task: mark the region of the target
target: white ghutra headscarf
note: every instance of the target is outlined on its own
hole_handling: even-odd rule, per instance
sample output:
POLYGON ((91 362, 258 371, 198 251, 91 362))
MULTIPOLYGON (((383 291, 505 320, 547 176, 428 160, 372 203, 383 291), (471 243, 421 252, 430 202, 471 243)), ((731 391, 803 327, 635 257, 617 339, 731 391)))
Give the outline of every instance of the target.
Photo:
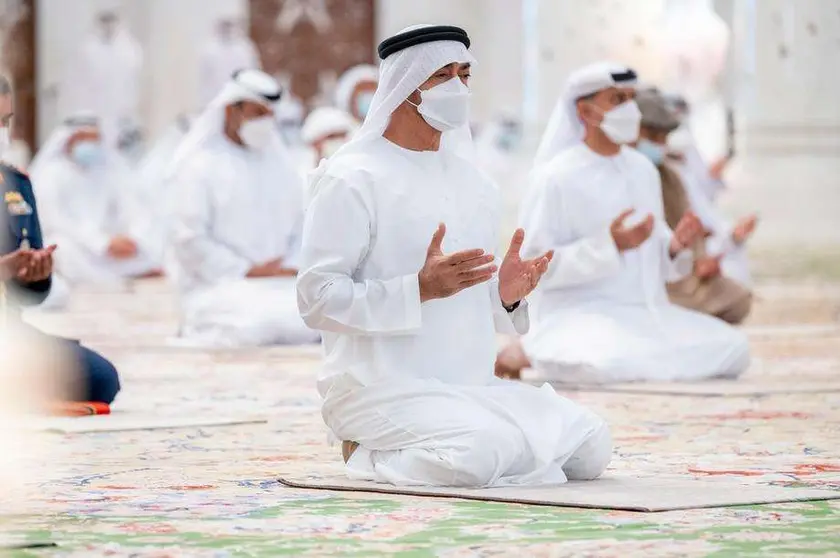
MULTIPOLYGON (((381 137, 389 124, 392 113, 416 90, 439 69, 453 63, 474 64, 475 60, 463 43, 453 40, 437 40, 407 47, 386 57, 381 63, 379 83, 371 103, 370 109, 361 127, 350 142, 345 145, 328 160, 322 160, 320 164, 309 176, 309 196, 313 195, 321 178, 328 172, 331 164, 338 159, 364 149, 367 143, 381 137)), ((440 149, 450 151, 469 160, 474 160, 475 152, 468 123, 460 127, 442 134, 440 149)), ((397 36, 434 25, 416 25, 401 30, 397 36)))
MULTIPOLYGON (((166 179, 173 179, 191 157, 209 143, 221 138, 224 133, 225 111, 226 107, 242 101, 251 101, 274 109, 280 101, 282 90, 276 80, 261 70, 248 69, 236 72, 221 91, 195 120, 174 153, 166 175, 166 179)), ((264 151, 274 162, 278 181, 291 180, 297 176, 278 129, 264 151)))
POLYGON ((600 62, 582 68, 572 73, 567 80, 564 90, 557 102, 543 135, 534 160, 534 168, 548 163, 559 153, 583 140, 585 129, 577 114, 577 101, 581 98, 611 87, 619 86, 626 87, 636 85, 636 73, 624 65, 611 62, 600 62))

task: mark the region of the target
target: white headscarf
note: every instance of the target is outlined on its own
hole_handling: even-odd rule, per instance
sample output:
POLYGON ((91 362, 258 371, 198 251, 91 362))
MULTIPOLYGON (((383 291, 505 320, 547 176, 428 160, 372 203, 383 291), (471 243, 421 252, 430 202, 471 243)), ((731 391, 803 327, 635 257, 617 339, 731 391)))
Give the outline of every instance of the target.
MULTIPOLYGON (((65 151, 67 143, 72 136, 78 132, 85 130, 97 131, 102 133, 98 119, 93 115, 86 113, 81 113, 69 117, 55 129, 39 150, 30 165, 28 170, 34 181, 37 175, 57 161, 68 157, 65 151)), ((125 163, 116 150, 108 146, 103 138, 102 147, 104 151, 106 164, 119 163, 121 167, 125 163)))
MULTIPOLYGON (((322 160, 318 168, 310 174, 310 196, 314 194, 315 188, 321 177, 328 172, 330 166, 343 157, 363 150, 366 144, 381 137, 389 124, 392 113, 416 90, 439 69, 453 63, 468 63, 475 64, 475 60, 461 41, 443 40, 414 45, 388 56, 380 65, 380 79, 368 113, 361 127, 351 141, 346 144, 329 159, 322 160)), ((469 124, 465 125, 442 134, 440 148, 454 153, 469 160, 474 160, 475 154, 469 124)), ((400 34, 432 25, 416 25, 400 30, 400 34)))
MULTIPOLYGON (((189 159, 209 143, 223 136, 226 107, 242 101, 250 101, 272 108, 278 103, 268 101, 265 97, 279 95, 282 90, 276 80, 261 70, 248 69, 236 73, 222 90, 196 119, 176 150, 166 174, 167 179, 173 179, 189 159)), ((278 130, 274 135, 269 145, 264 148, 271 160, 277 164, 278 183, 284 179, 283 173, 290 173, 284 178, 291 179, 292 173, 297 178, 278 130)))
POLYGON ((349 136, 356 130, 357 126, 356 122, 351 115, 344 111, 333 107, 319 107, 312 111, 306 119, 301 130, 301 138, 305 143, 310 144, 329 135, 345 133, 349 136))
POLYGON ((340 109, 349 113, 353 113, 351 103, 353 99, 353 94, 356 88, 360 83, 369 81, 374 82, 378 82, 379 76, 379 69, 375 66, 368 64, 361 64, 353 67, 344 72, 339 79, 336 85, 335 94, 335 106, 340 109))
POLYGON ((623 65, 610 62, 601 62, 584 67, 572 73, 569 77, 563 92, 558 101, 542 137, 534 162, 534 168, 550 162, 559 153, 583 140, 585 129, 577 114, 577 99, 611 87, 619 86, 635 86, 635 80, 622 80, 619 84, 613 76, 627 73, 631 70, 623 65))

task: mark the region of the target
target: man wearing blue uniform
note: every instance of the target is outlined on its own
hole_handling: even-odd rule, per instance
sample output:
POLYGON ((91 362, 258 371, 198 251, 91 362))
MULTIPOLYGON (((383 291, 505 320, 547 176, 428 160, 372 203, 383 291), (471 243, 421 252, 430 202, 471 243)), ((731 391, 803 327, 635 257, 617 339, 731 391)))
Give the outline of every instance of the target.
MULTIPOLYGON (((10 166, 0 163, 0 186, 6 210, 0 221, 0 280, 4 286, 5 306, 4 311, 11 315, 6 318, 18 320, 19 307, 41 304, 49 294, 52 282, 52 254, 56 246, 44 247, 33 188, 28 177, 10 166)), ((100 355, 74 341, 57 338, 39 332, 31 331, 47 341, 66 345, 68 352, 74 356, 81 381, 69 395, 73 400, 112 403, 120 388, 117 371, 111 363, 100 355)), ((9 143, 12 114, 12 90, 7 78, 0 76, 0 158, 9 143)))

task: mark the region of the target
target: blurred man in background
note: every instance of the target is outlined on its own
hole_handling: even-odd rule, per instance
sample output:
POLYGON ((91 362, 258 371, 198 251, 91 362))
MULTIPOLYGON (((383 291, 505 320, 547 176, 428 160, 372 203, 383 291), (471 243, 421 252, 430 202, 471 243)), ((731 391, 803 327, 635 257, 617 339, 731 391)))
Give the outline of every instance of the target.
POLYGON ((741 323, 746 317, 751 307, 752 295, 747 288, 722 273, 721 260, 736 251, 743 251, 742 247, 750 222, 744 221, 733 230, 723 224, 715 209, 704 195, 689 194, 688 183, 680 172, 673 168, 666 155, 668 135, 679 126, 679 121, 662 95, 655 88, 638 92, 637 101, 642 115, 640 135, 636 148, 656 166, 660 175, 666 222, 673 228, 687 212, 692 211, 698 215, 706 228, 709 236, 698 239, 691 248, 694 254, 694 269, 690 276, 668 285, 669 296, 675 304, 711 315, 733 324, 741 323), (722 252, 710 251, 724 244, 729 250, 722 252), (725 238, 718 238, 722 232, 725 238))
POLYGON ((97 17, 96 28, 84 41, 80 48, 65 65, 66 71, 60 88, 62 115, 86 113, 95 115, 99 119, 104 145, 115 149, 138 133, 138 117, 143 57, 142 47, 121 22, 115 11, 103 11, 97 17))
POLYGON ((523 339, 524 354, 503 353, 499 361, 499 373, 516 375, 529 361, 544 376, 557 381, 588 383, 643 381, 686 381, 739 376, 750 364, 747 337, 719 320, 670 304, 664 284, 683 278, 691 272, 693 258, 689 249, 704 233, 697 216, 687 211, 672 230, 665 221, 659 175, 651 162, 630 146, 638 140, 641 117, 635 98, 636 73, 630 68, 602 62, 581 69, 571 74, 540 145, 533 183, 523 205, 520 224, 530 232, 524 250, 529 256, 553 248, 557 254, 542 284, 536 306, 538 321, 534 330, 523 339))
POLYGON ((61 245, 62 249, 56 256, 56 272, 71 286, 84 284, 121 285, 128 279, 159 275, 161 262, 154 259, 154 250, 147 246, 137 229, 140 209, 126 164, 117 152, 106 145, 98 119, 84 114, 69 118, 56 129, 38 153, 30 168, 37 190, 44 218, 44 233, 49 242, 61 245))
POLYGON ((342 110, 332 107, 320 107, 313 110, 307 117, 301 130, 301 138, 309 149, 304 160, 304 170, 308 171, 316 167, 321 160, 330 157, 348 141, 356 130, 358 126, 354 118, 342 110))
POLYGON ((281 97, 281 88, 273 78, 258 70, 243 70, 235 75, 196 120, 176 151, 167 178, 174 191, 173 217, 169 241, 168 269, 180 292, 182 342, 204 346, 250 346, 315 342, 320 336, 305 326, 297 311, 294 286, 303 202, 302 180, 282 143, 275 122, 273 108, 281 97))
POLYGON ((377 67, 367 64, 360 64, 345 71, 341 76, 336 84, 335 95, 335 107, 349 114, 360 123, 365 119, 368 113, 373 96, 377 87, 379 73, 377 67))
MULTIPOLYGON (((112 364, 100 355, 76 342, 45 335, 20 321, 20 309, 25 306, 37 305, 46 299, 52 287, 53 256, 62 250, 55 245, 44 246, 38 209, 31 182, 27 176, 7 165, 0 165, 0 189, 3 193, 5 210, 0 222, 3 231, 0 235, 0 310, 5 325, 12 324, 17 331, 23 331, 27 337, 63 351, 69 359, 68 370, 70 377, 62 380, 68 386, 59 396, 78 401, 112 403, 120 388, 117 371, 112 364)), ((0 155, 7 145, 13 112, 12 92, 8 79, 0 75, 0 155)), ((54 386, 44 386, 44 390, 54 390, 54 386)))
POLYGON ((253 42, 233 17, 226 17, 218 20, 213 34, 201 51, 199 63, 199 79, 200 103, 202 107, 210 103, 229 80, 235 71, 245 69, 257 69, 261 68, 259 54, 253 42))

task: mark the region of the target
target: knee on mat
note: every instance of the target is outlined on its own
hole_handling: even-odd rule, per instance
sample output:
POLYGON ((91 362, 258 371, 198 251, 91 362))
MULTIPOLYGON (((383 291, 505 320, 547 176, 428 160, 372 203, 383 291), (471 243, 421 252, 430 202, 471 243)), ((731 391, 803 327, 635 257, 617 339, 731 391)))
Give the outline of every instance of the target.
POLYGON ((745 295, 738 300, 718 316, 722 320, 732 325, 740 325, 747 317, 751 310, 753 298, 752 294, 746 291, 745 295))
POLYGON ((613 443, 609 426, 602 420, 600 425, 572 456, 563 468, 568 480, 593 480, 601 476, 607 468, 612 459, 613 443))
POLYGON ((104 357, 89 349, 83 348, 83 374, 87 387, 86 392, 88 401, 104 402, 109 404, 113 402, 121 387, 118 373, 114 365, 104 357))
POLYGON ((510 452, 516 452, 515 446, 500 432, 478 431, 470 435, 468 444, 452 453, 449 464, 452 469, 452 486, 475 487, 485 486, 494 482, 505 472, 507 464, 504 455, 510 452))

